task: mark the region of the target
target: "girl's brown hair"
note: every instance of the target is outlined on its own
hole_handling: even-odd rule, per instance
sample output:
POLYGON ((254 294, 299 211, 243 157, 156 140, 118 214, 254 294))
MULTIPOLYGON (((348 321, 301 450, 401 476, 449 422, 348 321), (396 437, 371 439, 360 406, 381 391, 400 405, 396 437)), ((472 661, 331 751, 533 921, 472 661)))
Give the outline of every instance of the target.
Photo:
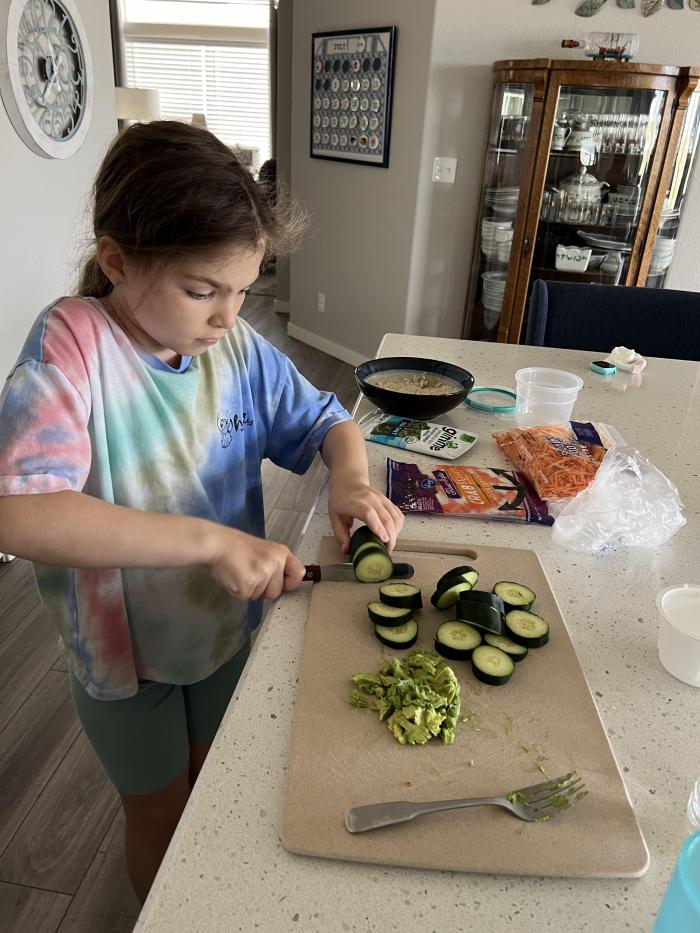
MULTIPOLYGON (((277 195, 277 203, 238 161, 230 149, 206 129, 175 121, 156 121, 145 124, 136 124, 121 132, 112 143, 95 178, 93 225, 94 237, 111 236, 129 258, 144 269, 168 266, 187 256, 211 257, 230 248, 255 251, 263 244, 267 255, 284 255, 297 246, 305 226, 305 215, 299 206, 277 195)), ((78 294, 99 298, 111 292, 113 285, 99 266, 94 250, 81 269, 78 294)))

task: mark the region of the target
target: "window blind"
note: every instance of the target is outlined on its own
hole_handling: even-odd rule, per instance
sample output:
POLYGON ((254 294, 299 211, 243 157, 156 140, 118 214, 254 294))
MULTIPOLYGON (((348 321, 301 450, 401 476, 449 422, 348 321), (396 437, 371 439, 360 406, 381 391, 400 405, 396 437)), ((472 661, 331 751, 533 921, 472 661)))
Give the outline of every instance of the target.
POLYGON ((204 113, 210 130, 228 145, 259 149, 259 164, 270 156, 269 52, 265 46, 206 44, 128 38, 124 43, 128 86, 156 88, 160 91, 161 111, 163 118, 190 121, 193 113, 204 113))

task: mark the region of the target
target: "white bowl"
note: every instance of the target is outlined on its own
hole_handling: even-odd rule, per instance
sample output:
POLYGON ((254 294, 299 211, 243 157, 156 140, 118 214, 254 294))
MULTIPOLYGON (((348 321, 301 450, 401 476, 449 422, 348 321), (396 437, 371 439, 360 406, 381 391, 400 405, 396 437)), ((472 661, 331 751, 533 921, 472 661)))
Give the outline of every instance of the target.
POLYGON ((695 687, 700 687, 700 584, 683 584, 666 588, 658 594, 656 602, 660 622, 659 627, 658 644, 659 658, 664 668, 675 677, 685 683, 695 687))
POLYGON ((592 251, 590 247, 585 248, 572 246, 557 245, 555 255, 555 269, 562 271, 574 271, 583 272, 587 270, 592 251))

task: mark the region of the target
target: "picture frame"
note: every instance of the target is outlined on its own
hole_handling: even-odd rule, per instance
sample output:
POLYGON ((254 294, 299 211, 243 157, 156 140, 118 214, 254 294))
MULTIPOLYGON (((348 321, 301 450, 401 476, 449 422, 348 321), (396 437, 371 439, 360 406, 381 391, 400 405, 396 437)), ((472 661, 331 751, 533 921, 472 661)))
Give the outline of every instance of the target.
POLYGON ((386 169, 389 164, 395 54, 397 34, 397 26, 312 33, 311 41, 310 150, 310 158, 362 164, 386 169))

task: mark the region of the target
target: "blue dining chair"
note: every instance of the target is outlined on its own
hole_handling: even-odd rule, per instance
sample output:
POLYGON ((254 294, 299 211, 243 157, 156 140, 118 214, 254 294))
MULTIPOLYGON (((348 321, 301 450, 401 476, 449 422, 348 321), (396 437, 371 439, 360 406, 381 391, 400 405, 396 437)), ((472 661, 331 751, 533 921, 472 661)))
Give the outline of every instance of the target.
POLYGON ((607 353, 615 346, 623 345, 634 349, 643 356, 649 356, 700 361, 700 293, 684 291, 535 280, 532 290, 525 339, 525 344, 607 353))

